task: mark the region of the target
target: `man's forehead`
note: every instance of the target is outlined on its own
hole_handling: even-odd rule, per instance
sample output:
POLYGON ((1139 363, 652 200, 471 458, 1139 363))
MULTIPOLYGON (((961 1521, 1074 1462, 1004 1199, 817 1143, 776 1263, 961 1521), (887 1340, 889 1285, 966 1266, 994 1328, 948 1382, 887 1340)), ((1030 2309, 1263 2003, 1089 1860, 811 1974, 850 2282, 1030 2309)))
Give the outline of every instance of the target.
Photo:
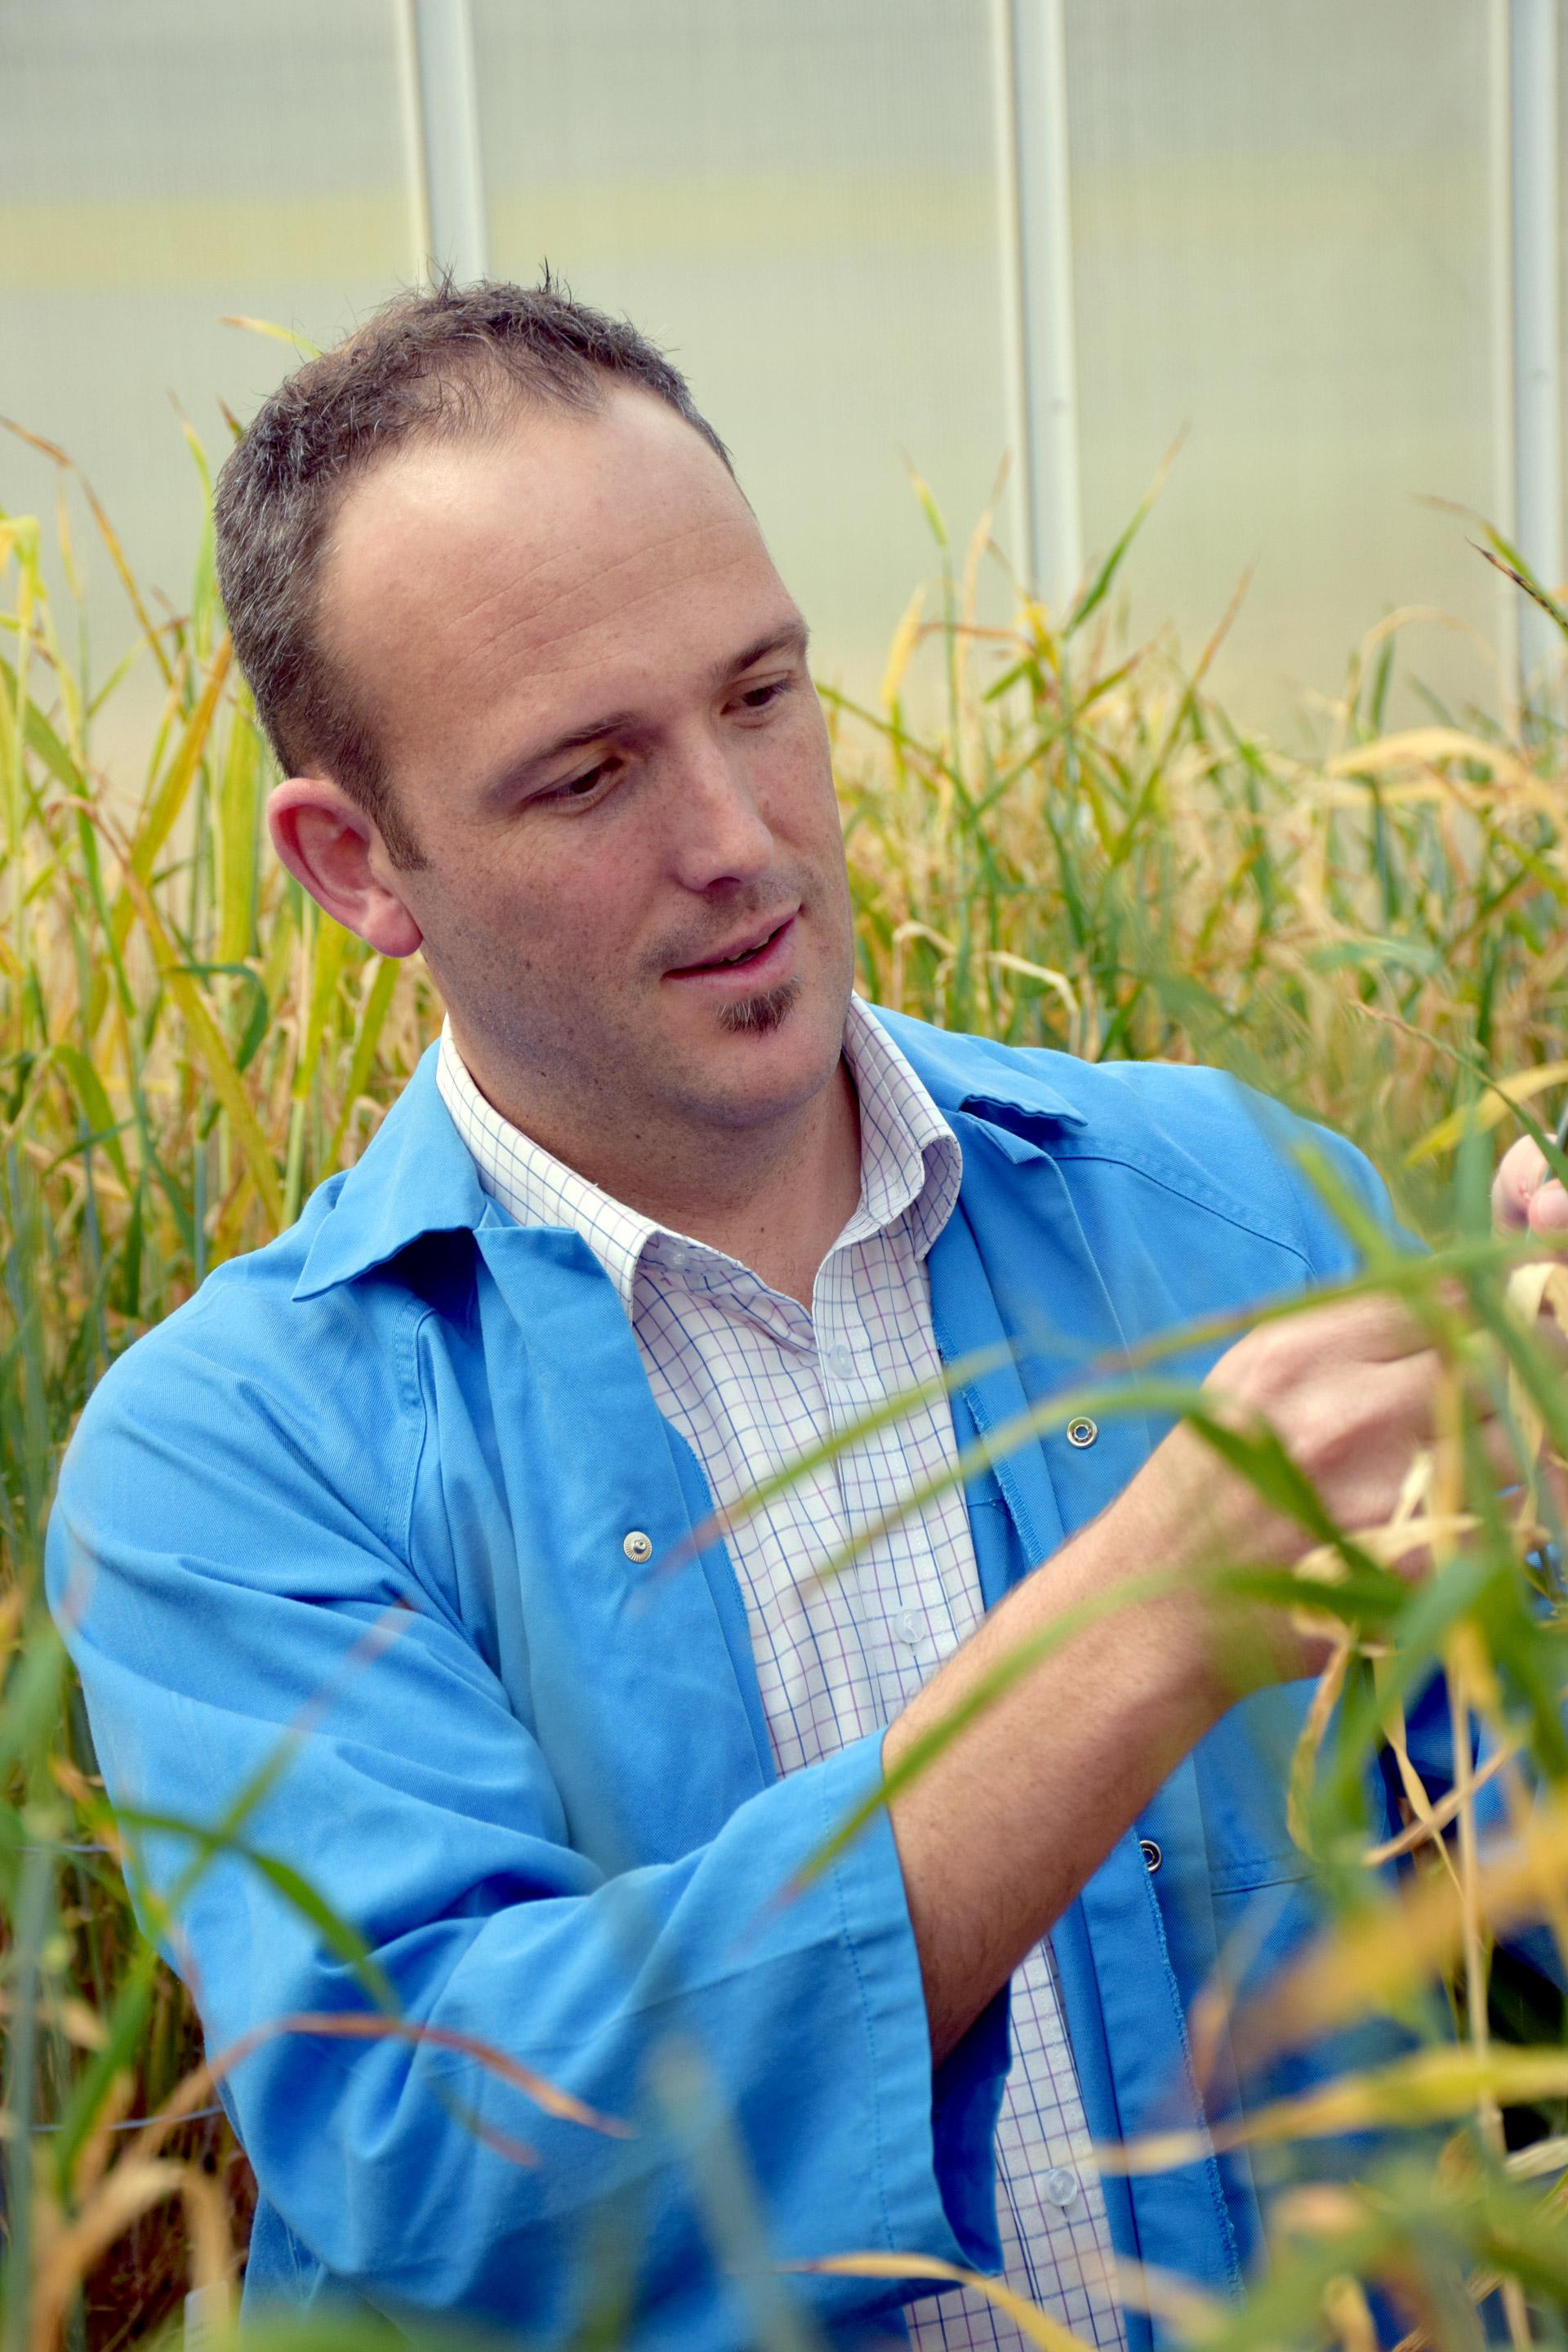
POLYGON ((678 554, 682 542, 716 532, 745 532, 751 513, 722 463, 685 420, 647 394, 618 392, 590 414, 522 405, 483 436, 416 441, 394 454, 349 488, 335 520, 327 562, 335 592, 355 603, 394 584, 416 589, 426 575, 415 565, 494 571, 494 585, 564 584, 611 564, 634 564, 639 555, 678 554))
POLYGON ((490 440, 412 446, 377 468, 345 497, 322 577, 322 637, 355 690, 406 730, 449 719, 454 701, 470 712, 509 703, 522 688, 565 695, 610 658, 658 667, 672 638, 702 657, 715 652, 717 636, 741 638, 789 607, 751 512, 723 465, 692 428, 661 403, 641 394, 616 395, 600 414, 582 416, 531 410, 490 440))

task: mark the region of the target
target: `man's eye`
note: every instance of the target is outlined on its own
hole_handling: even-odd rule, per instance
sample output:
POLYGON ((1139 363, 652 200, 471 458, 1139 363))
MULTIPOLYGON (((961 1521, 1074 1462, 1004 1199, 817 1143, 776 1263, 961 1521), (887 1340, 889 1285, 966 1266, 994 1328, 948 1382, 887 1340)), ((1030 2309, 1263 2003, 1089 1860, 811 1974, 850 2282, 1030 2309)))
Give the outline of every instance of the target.
POLYGON ((784 677, 745 690, 741 698, 747 709, 764 709, 789 691, 794 682, 792 678, 784 677))
POLYGON ((582 775, 569 779, 551 789, 541 797, 551 801, 574 802, 590 798, 610 772, 611 762, 600 763, 582 775))

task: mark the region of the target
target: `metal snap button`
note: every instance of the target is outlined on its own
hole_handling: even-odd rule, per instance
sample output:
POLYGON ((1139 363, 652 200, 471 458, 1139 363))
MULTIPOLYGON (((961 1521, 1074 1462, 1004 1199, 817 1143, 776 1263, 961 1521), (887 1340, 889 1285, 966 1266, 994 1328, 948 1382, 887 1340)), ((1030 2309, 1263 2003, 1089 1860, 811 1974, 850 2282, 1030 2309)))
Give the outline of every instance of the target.
POLYGON ((1094 1444, 1099 1434, 1098 1426, 1094 1420, 1087 1416, 1077 1416, 1067 1424, 1066 1433, 1068 1444, 1077 1448, 1087 1448, 1094 1444))
POLYGON ((652 1539, 645 1531, 632 1530, 626 1535, 623 1540, 623 1552, 627 1559, 635 1563, 644 1563, 650 1559, 653 1549, 652 1539))
POLYGON ((1145 1838, 1140 1840, 1140 1848, 1147 1872, 1152 1874, 1158 1871, 1163 1860, 1162 1849, 1156 1841, 1145 1838))

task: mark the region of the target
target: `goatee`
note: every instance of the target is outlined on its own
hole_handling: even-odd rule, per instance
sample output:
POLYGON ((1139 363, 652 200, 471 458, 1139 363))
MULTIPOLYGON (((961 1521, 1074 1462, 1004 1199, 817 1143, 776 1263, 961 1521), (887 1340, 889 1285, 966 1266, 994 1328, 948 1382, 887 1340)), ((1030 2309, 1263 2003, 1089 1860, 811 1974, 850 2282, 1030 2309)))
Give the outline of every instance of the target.
POLYGON ((801 982, 794 977, 772 990, 754 996, 722 1003, 717 1011, 720 1027, 731 1034, 767 1035, 780 1027, 801 993, 801 982))

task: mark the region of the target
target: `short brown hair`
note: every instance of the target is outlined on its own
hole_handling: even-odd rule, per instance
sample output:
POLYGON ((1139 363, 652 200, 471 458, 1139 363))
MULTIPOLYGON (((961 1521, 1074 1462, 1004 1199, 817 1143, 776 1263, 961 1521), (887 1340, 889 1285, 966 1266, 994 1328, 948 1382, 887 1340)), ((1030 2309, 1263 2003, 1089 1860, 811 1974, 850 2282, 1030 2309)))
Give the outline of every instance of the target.
POLYGON ((347 486, 376 461, 414 439, 483 437, 521 398, 589 415, 601 408, 614 383, 642 386, 673 408, 730 467, 728 450, 695 406, 684 377, 637 329, 577 301, 552 281, 547 267, 538 288, 489 281, 459 288, 446 278, 428 291, 398 295, 338 345, 296 370, 267 400, 220 471, 215 500, 217 574, 237 656, 253 691, 260 722, 286 774, 320 767, 376 819, 392 858, 402 866, 422 863, 418 845, 390 795, 373 730, 325 655, 320 639, 319 576, 331 521, 347 486))

